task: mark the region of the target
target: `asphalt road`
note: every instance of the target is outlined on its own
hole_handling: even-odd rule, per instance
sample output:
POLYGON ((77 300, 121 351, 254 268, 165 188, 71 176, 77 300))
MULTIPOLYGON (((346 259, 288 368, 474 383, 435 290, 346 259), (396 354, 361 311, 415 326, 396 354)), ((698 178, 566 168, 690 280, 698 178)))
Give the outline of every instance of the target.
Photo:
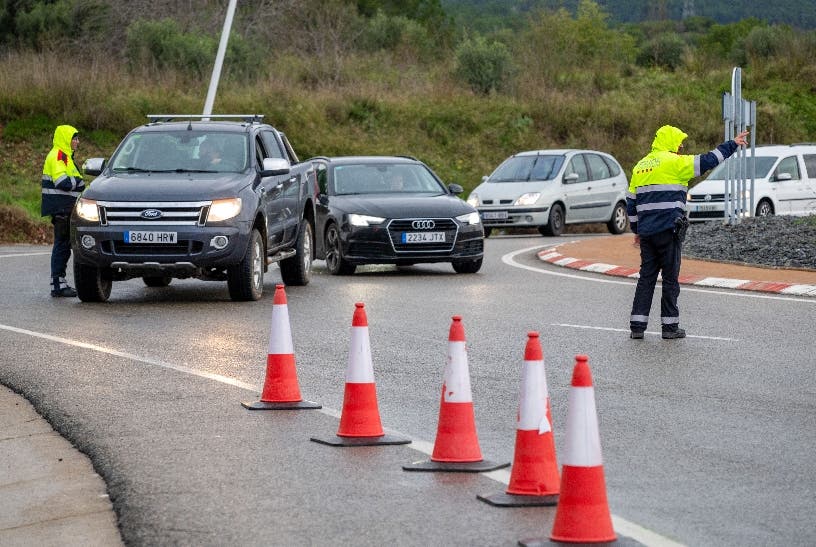
MULTIPOLYGON (((557 240, 537 237, 499 237, 486 240, 486 263, 478 275, 455 275, 449 265, 420 265, 411 268, 365 267, 352 277, 330 277, 319 262, 311 285, 286 289, 300 385, 304 398, 321 403, 324 409, 294 412, 250 412, 239 402, 257 400, 264 376, 274 284, 281 280, 276 268, 267 273, 265 298, 258 303, 232 303, 225 284, 180 280, 163 289, 149 289, 138 280, 115 284, 109 304, 92 305, 48 296, 48 247, 0 247, 3 304, 0 313, 0 382, 26 395, 52 425, 92 459, 95 469, 106 480, 125 543, 159 545, 332 545, 515 545, 520 538, 547 537, 552 527, 554 508, 496 509, 477 500, 475 495, 505 490, 506 470, 488 475, 405 473, 401 465, 427 458, 435 438, 450 316, 463 316, 479 440, 485 459, 512 461, 519 380, 527 331, 541 331, 557 447, 563 444, 567 396, 575 354, 587 354, 593 374, 610 508, 623 543, 711 545, 812 545, 816 539, 816 464, 812 455, 816 440, 816 376, 812 327, 816 322, 816 300, 731 291, 681 288, 681 322, 691 336, 681 341, 662 341, 654 323, 644 341, 628 340, 628 318, 634 282, 562 269, 536 259, 534 251, 557 240), (386 430, 414 438, 411 445, 341 449, 310 442, 309 437, 335 434, 342 400, 354 302, 366 304, 380 413, 386 430)), ((652 318, 660 316, 656 298, 652 318)))

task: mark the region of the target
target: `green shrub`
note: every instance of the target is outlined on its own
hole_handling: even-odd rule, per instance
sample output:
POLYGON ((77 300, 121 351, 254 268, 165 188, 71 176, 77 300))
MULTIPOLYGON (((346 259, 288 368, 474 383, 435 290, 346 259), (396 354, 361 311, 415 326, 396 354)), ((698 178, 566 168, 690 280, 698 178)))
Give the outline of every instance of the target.
POLYGON ((646 42, 641 48, 636 60, 640 66, 654 66, 666 68, 670 70, 674 70, 681 66, 686 48, 686 44, 682 37, 676 33, 666 33, 658 36, 646 42))
POLYGON ((473 91, 486 95, 492 91, 501 91, 509 85, 513 70, 510 52, 506 46, 499 42, 489 42, 481 35, 473 39, 467 38, 455 49, 456 67, 456 75, 462 81, 468 84, 473 91))

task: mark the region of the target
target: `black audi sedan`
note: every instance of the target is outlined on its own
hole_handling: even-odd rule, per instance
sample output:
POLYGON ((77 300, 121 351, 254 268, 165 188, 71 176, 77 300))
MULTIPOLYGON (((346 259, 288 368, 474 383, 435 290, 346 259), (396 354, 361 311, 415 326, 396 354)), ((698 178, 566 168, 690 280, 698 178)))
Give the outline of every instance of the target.
POLYGON ((329 272, 334 275, 351 275, 359 264, 408 264, 449 262, 457 273, 477 273, 482 265, 484 232, 477 210, 456 196, 464 190, 454 183, 446 185, 421 161, 408 157, 386 156, 357 156, 353 157, 317 157, 311 159, 316 169, 319 195, 316 201, 316 226, 315 257, 326 261, 329 272))

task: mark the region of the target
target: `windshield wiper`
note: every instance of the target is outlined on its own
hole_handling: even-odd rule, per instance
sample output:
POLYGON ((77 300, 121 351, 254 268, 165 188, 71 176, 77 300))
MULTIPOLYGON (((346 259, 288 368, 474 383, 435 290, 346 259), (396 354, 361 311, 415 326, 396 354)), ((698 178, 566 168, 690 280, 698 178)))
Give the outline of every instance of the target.
POLYGON ((112 170, 115 172, 141 172, 146 173, 153 172, 150 170, 141 168, 133 167, 117 167, 112 170))

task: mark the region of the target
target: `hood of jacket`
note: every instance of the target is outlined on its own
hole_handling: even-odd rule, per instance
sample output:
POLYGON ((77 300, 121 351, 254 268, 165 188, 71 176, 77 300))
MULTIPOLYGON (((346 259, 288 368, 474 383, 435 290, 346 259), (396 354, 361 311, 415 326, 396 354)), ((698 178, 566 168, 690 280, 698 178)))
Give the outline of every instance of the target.
POLYGON ((668 151, 669 152, 677 152, 679 147, 688 135, 681 130, 673 126, 665 125, 658 129, 656 133, 655 138, 652 144, 652 152, 668 151))
POLYGON ((71 144, 72 139, 78 132, 78 130, 72 126, 68 125, 60 125, 55 129, 53 140, 53 146, 58 149, 71 155, 73 151, 71 144))

